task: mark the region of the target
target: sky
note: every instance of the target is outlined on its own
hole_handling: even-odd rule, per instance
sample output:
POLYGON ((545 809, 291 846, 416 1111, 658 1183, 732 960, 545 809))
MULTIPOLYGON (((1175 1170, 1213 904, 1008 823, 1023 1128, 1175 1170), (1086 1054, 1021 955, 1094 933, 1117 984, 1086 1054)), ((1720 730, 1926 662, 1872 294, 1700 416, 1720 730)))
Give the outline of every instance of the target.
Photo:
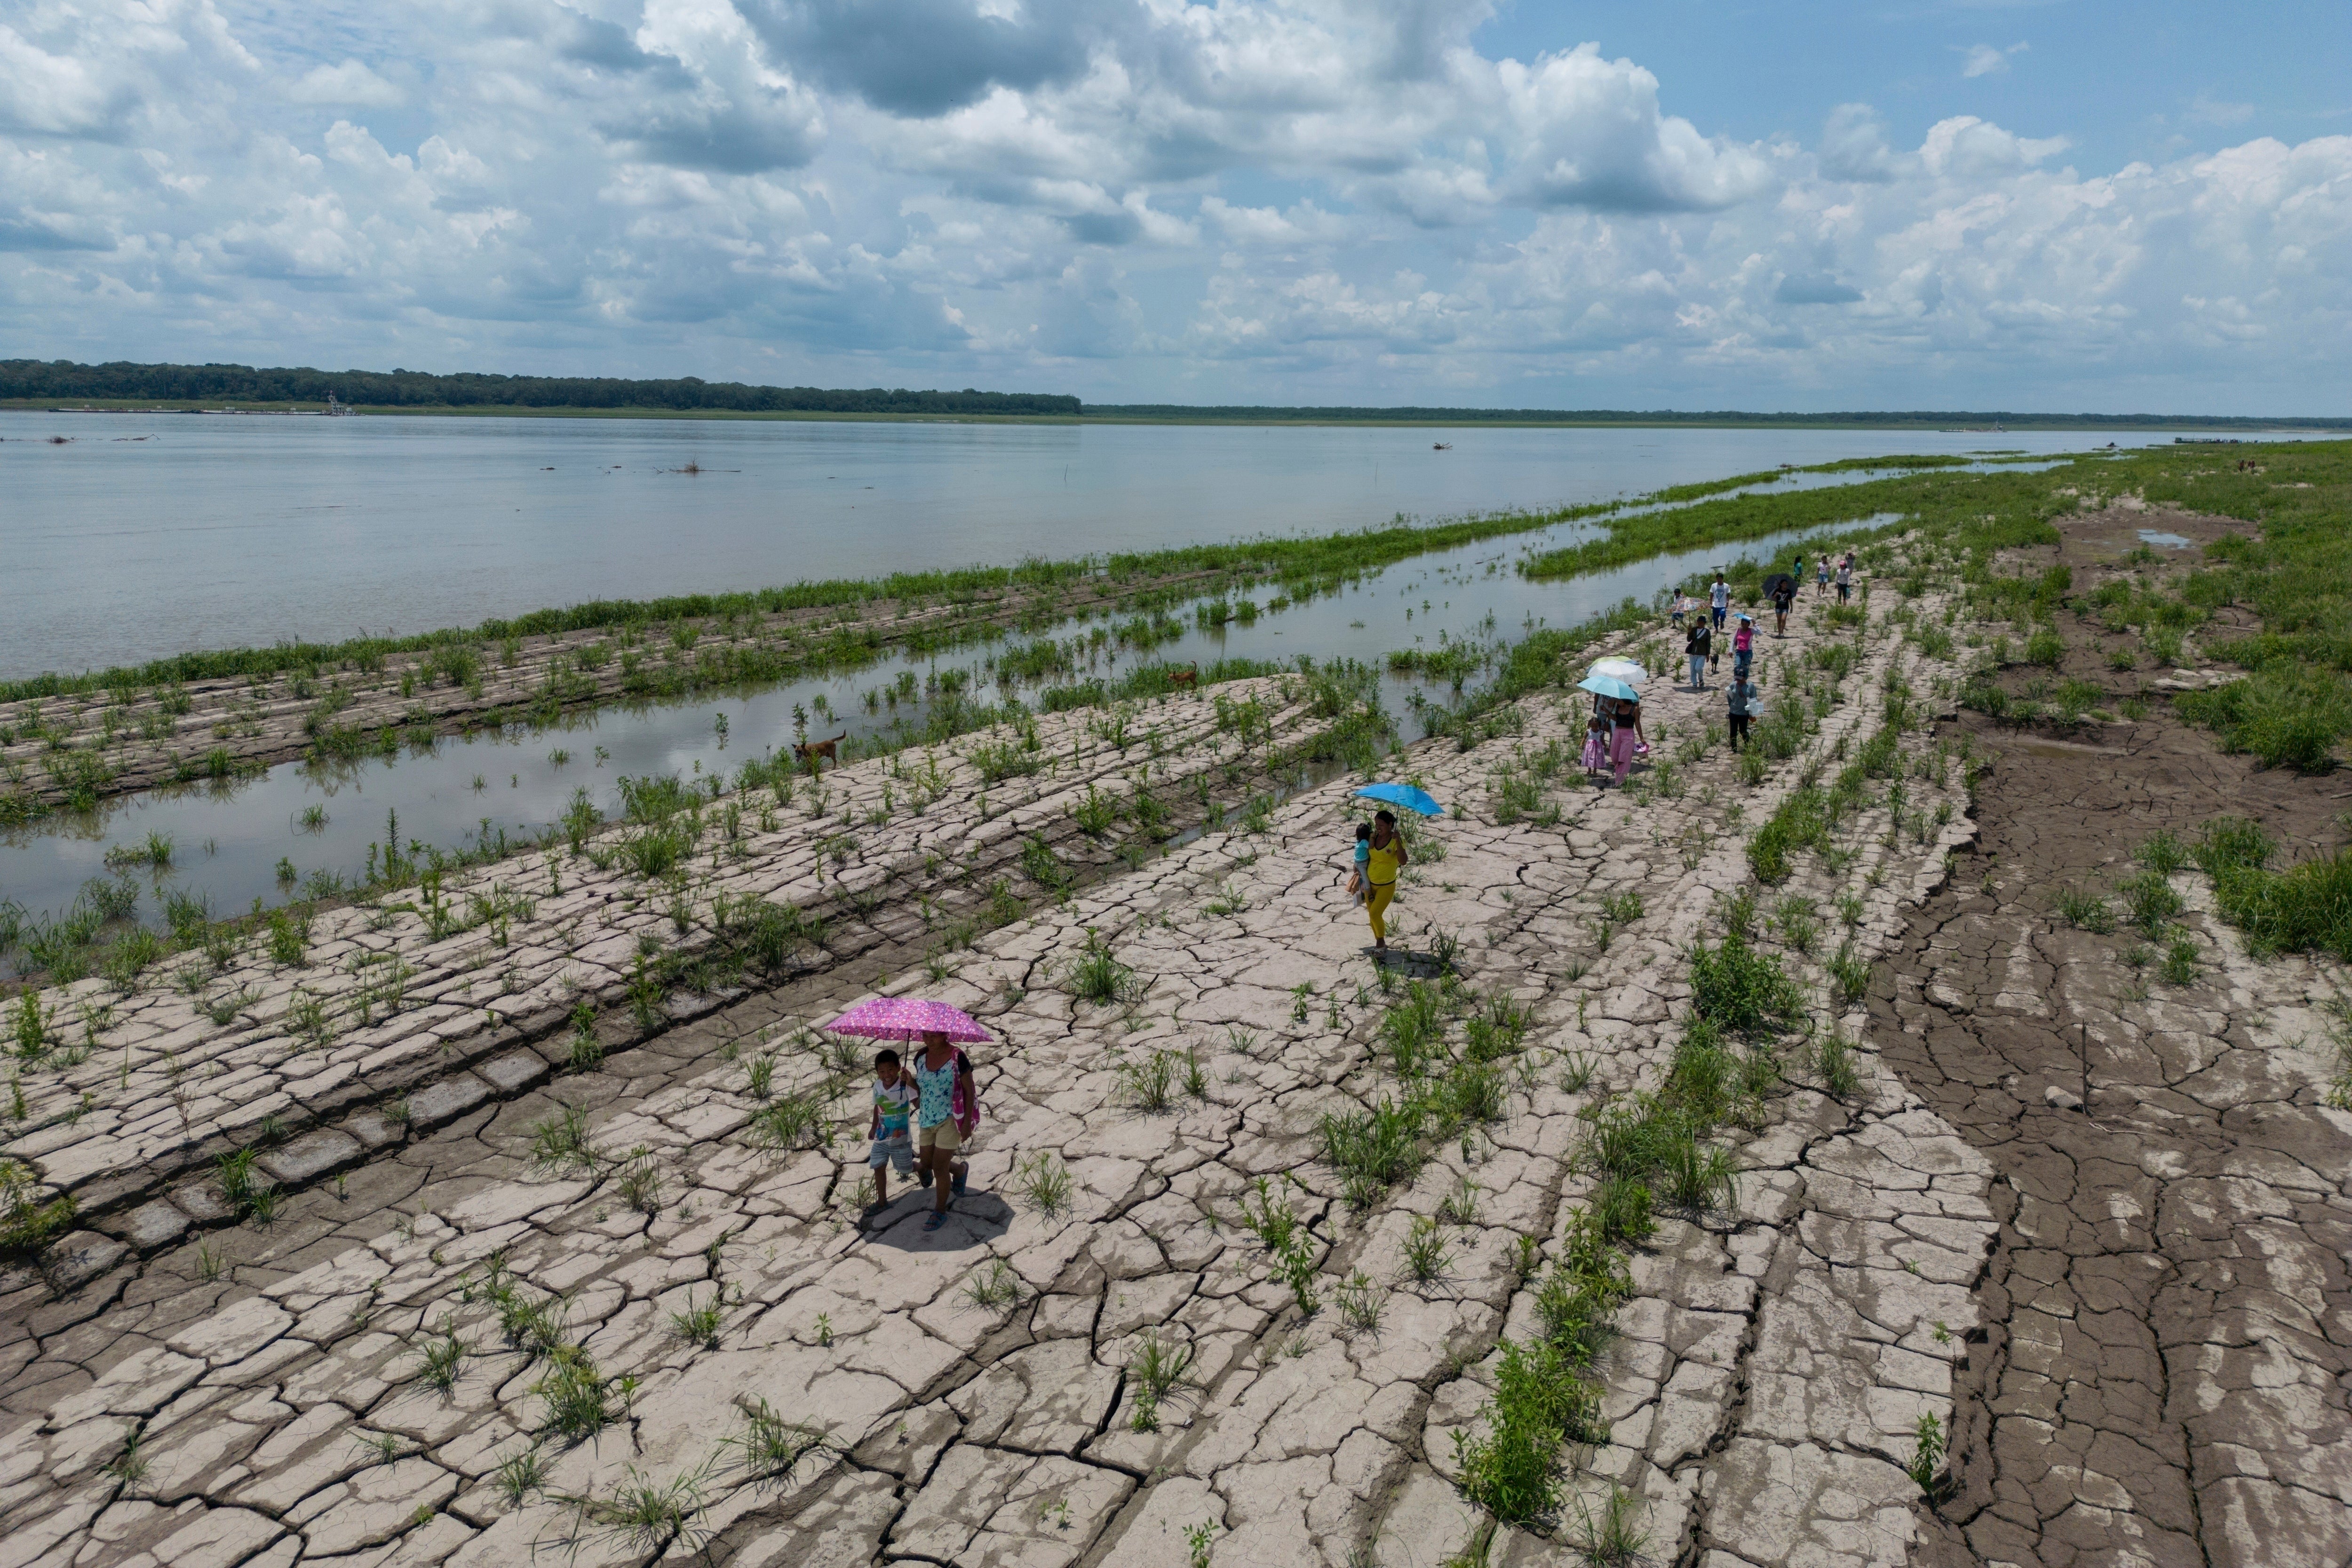
POLYGON ((2220 7, 2166 0, 1927 0, 1875 5, 1682 0, 11 0, 0 8, 0 355, 1072 392, 1090 401, 1820 410, 1916 408, 2352 416, 2352 33, 2342 1, 2220 7))

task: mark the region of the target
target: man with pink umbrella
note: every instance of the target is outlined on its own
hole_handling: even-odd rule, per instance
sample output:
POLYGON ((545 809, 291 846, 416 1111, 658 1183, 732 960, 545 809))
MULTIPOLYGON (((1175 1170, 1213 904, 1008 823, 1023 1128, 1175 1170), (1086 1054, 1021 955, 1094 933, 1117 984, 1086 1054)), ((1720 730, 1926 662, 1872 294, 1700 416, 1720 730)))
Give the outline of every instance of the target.
POLYGON ((876 997, 854 1007, 824 1026, 834 1032, 877 1039, 920 1040, 923 1047, 911 1053, 909 1068, 918 1099, 915 1115, 918 1166, 934 1191, 934 1208, 922 1228, 933 1232, 944 1225, 950 1196, 962 1194, 969 1174, 969 1163, 956 1155, 970 1141, 982 1117, 976 1080, 969 1057, 955 1043, 986 1041, 992 1037, 969 1014, 942 1003, 911 998, 876 997))

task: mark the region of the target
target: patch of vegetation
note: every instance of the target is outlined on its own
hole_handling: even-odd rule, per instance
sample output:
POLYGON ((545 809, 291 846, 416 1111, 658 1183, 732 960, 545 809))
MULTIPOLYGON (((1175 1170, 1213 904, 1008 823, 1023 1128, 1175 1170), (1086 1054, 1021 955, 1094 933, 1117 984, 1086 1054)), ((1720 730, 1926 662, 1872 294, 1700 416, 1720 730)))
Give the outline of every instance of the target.
MULTIPOLYGON (((1706 1142, 1723 1121, 1749 1116, 1779 1075, 1768 1036, 1779 1019, 1777 985, 1736 948, 1727 963, 1719 946, 1703 960, 1711 968, 1706 989, 1721 1016, 1696 1008, 1661 1088, 1599 1110, 1580 1158, 1597 1181, 1588 1204, 1571 1212, 1559 1252, 1535 1294, 1541 1332, 1530 1341, 1505 1341, 1496 1366, 1495 1394, 1481 1409, 1476 1427, 1455 1434, 1460 1484, 1465 1495, 1505 1522, 1522 1523, 1554 1518, 1561 1502, 1560 1451, 1564 1443, 1606 1441, 1600 1388, 1590 1369, 1609 1338, 1609 1318, 1633 1289, 1625 1249, 1647 1234, 1653 1197, 1696 1211, 1728 1200, 1737 1170, 1728 1150, 1706 1142), (1744 1055, 1727 1046, 1724 1021, 1752 1018, 1760 1037, 1744 1055)), ((1620 1519, 1615 1540, 1630 1542, 1631 1515, 1620 1519)), ((1741 940, 1744 922, 1735 922, 1724 945, 1741 940)))
POLYGON ((1073 993, 1080 999, 1103 1004, 1121 1004, 1139 998, 1142 989, 1133 968, 1118 961, 1098 929, 1088 926, 1081 952, 1069 962, 1067 974, 1073 993))
POLYGON ((2277 846, 2257 825, 2243 818, 2224 816, 2208 823, 2192 856, 2212 879, 2217 910, 2223 921, 2243 932, 2249 950, 2259 955, 2324 951, 2352 963, 2352 848, 2340 848, 2273 871, 2269 866, 2277 846))

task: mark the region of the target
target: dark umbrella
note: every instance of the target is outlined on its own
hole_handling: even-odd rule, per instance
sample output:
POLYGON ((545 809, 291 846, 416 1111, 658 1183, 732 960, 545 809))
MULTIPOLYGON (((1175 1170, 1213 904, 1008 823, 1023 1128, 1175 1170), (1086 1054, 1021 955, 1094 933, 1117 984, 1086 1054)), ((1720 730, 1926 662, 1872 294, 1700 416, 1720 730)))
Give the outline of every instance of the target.
POLYGON ((1762 584, 1762 594, 1768 599, 1777 597, 1784 589, 1792 595, 1796 590, 1795 579, 1788 573, 1776 573, 1765 578, 1762 584))

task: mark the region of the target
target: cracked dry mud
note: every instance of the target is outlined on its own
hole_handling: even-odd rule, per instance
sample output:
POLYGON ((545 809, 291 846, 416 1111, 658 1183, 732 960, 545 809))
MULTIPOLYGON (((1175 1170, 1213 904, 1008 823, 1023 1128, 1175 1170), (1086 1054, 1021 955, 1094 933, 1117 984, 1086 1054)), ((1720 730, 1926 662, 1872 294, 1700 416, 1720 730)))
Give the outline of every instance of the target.
MULTIPOLYGON (((259 932, 219 963, 189 952, 127 998, 95 979, 47 993, 48 1032, 79 1044, 53 1058, 55 1070, 19 1078, 25 1100, 8 1151, 93 1216, 140 1207, 112 1230, 124 1244, 150 1247, 226 1211, 195 1173, 229 1149, 254 1142, 270 1118, 310 1129, 260 1162, 279 1181, 310 1181, 401 1136, 537 1083, 572 1057, 564 1024, 581 1005, 629 1004, 647 957, 709 952, 760 904, 788 906, 826 927, 802 926, 786 952, 794 968, 821 969, 873 950, 946 942, 931 931, 979 917, 999 873, 1016 878, 1032 839, 1083 862, 1109 858, 1077 830, 1072 813, 1084 797, 1131 800, 1145 788, 1180 819, 1188 792, 1232 794, 1264 768, 1268 748, 1309 739, 1328 727, 1281 681, 1234 682, 1219 697, 1230 713, 1252 703, 1250 735, 1210 725, 1211 699, 1186 699, 1122 733, 1097 734, 1085 714, 1042 718, 1008 754, 1028 771, 990 780, 960 752, 940 747, 827 775, 821 784, 715 799, 695 818, 709 846, 686 858, 683 888, 634 871, 628 831, 608 834, 584 856, 559 847, 532 851, 386 901, 332 910, 317 919, 298 962, 281 963, 259 932)), ((707 1012, 715 996, 667 996, 651 1022, 707 1012)), ((614 1012, 597 1025, 596 1049, 642 1032, 614 1012)))
MULTIPOLYGON (((1578 1111, 1658 1080, 1686 1013, 1688 946, 1720 932, 1711 896, 1752 885, 1742 839, 1799 780, 1804 755, 1743 786, 1720 746, 1626 794, 1553 780, 1548 814, 1497 813, 1494 775, 1582 726, 1562 691, 1525 699, 1521 733, 1419 746, 1395 765, 1463 809, 1404 879, 1393 925, 1425 975, 1444 936, 1466 983, 1533 1008, 1508 1114, 1368 1209, 1349 1208, 1314 1135, 1318 1116, 1397 1092, 1377 1042, 1384 999, 1341 882, 1350 813, 1344 782, 1300 793, 1255 831, 1215 830, 980 938, 944 981, 915 969, 885 984, 968 1006, 1000 1036, 977 1052, 987 1120, 949 1226, 922 1232, 923 1193, 864 1217, 862 1142, 774 1153, 751 1145, 751 1058, 776 1053, 774 1096, 817 1085, 827 1067, 799 1030, 872 988, 854 963, 705 1001, 588 1071, 549 1079, 547 1042, 524 1071, 465 1073, 480 1092, 289 1187, 275 1224, 228 1228, 197 1213, 189 1116, 170 1235, 85 1232, 47 1273, 10 1276, 0 1423, 0 1560, 45 1563, 513 1563, 547 1550, 586 1563, 1166 1564, 1436 1564, 1482 1536, 1454 1484, 1454 1432, 1477 1429, 1500 1341, 1531 1331, 1518 1238, 1553 1245, 1588 1189, 1578 1111), (560 1300, 566 1352, 633 1384, 593 1438, 548 1436, 547 1361, 513 1346, 483 1288, 494 1264, 524 1301, 560 1300), (1262 1176, 1307 1219, 1322 1310, 1304 1318, 1239 1209, 1262 1176), (705 1504, 690 1532, 627 1531, 567 1501, 688 1478, 705 1504), (583 1108, 603 1161, 593 1176, 532 1166, 528 1129, 559 1100, 583 1108), (745 1407, 757 1401, 826 1438, 788 1472, 752 1467, 745 1407), (1068 969, 1093 932, 1137 973, 1138 996, 1103 1006, 1073 996, 1068 969), (1202 1092, 1145 1110, 1129 1072, 1163 1050, 1199 1053, 1202 1092), (1191 1347, 1189 1378, 1139 1430, 1136 1363, 1150 1342, 1191 1347), (1429 1284, 1405 1283, 1404 1248, 1421 1218, 1440 1218, 1448 1263, 1429 1284), (1071 1203, 1051 1214, 1024 1195, 1019 1165, 1045 1152, 1068 1171, 1071 1203), (446 1331, 471 1347, 446 1393, 424 1376, 423 1351, 446 1331), (1350 1324, 1333 1301, 1360 1270, 1382 1303, 1376 1330, 1350 1324), (535 1452, 546 1474, 519 1502, 498 1481, 500 1464, 535 1452), (1644 906, 1601 948, 1601 900, 1631 890, 1644 906), (672 1317, 716 1304, 716 1335, 680 1338, 672 1317)), ((1860 1089, 1842 1101, 1816 1090, 1796 1055, 1760 1128, 1733 1135, 1744 1173, 1726 1210, 1660 1218, 1601 1363, 1610 1441, 1569 1452, 1580 1499, 1622 1485, 1641 1499, 1649 1560, 1717 1567, 1922 1562, 1945 1550, 2053 1563, 2066 1521, 2013 1458, 1986 1481, 1981 1441, 1962 1449, 1951 1523, 1927 1510, 1904 1468, 1922 1414, 1979 1435, 1990 1389, 2104 1353, 2059 1337, 2035 1360, 2001 1321, 2037 1279, 2008 1161, 2019 1131, 1916 1060, 1937 1042, 1918 970, 1840 1016, 1817 943, 1779 953, 1812 996, 1817 1023, 1862 1037, 1860 1089), (1979 1531, 2015 1518, 2021 1547, 1979 1531)), ((2342 1268, 2294 1250, 2294 1233, 2342 1212, 2326 1180, 2284 1157, 2181 1173, 2168 1207, 2206 1248, 2195 1289, 2244 1294, 2171 1353, 2210 1366, 2208 1491, 2252 1468, 2227 1405, 2298 1387, 2309 1475, 2345 1429, 2317 1361, 2249 1346, 2295 1321, 2317 1358, 2342 1268), (2279 1194, 2258 1237, 2231 1245, 2228 1217, 2259 1188, 2279 1194)), ((1850 889, 1860 954, 1939 953, 1921 932, 1953 928, 1947 855, 1972 837, 1961 767, 1913 731, 1910 831, 1879 805, 1853 818, 1842 876, 1805 856, 1785 888, 1819 904, 1850 889)), ((1875 731, 1890 672, 1923 697, 1953 674, 1878 626, 1820 722, 1813 754, 1875 731)), ((2315 1064, 2284 1051, 2243 1070, 2241 1119, 2311 1106, 2315 1064)), ((752 892, 805 897, 817 840, 790 828, 729 875, 752 892)), ((1722 699, 1658 684, 1648 714, 1662 762, 1720 718, 1722 699)), ((2126 1237, 2118 1215, 2072 1218, 2061 1194, 2043 1247, 2095 1270, 2126 1237)), ((1577 1563, 1573 1503, 1554 1532, 1500 1531, 1491 1563, 1577 1563)), ((1202 702, 1146 709, 1204 769, 1226 760, 1202 702)), ((909 963, 930 883, 874 884, 909 963)), ((1775 690, 1825 630, 1811 604, 1763 656, 1775 690)), ((1040 782, 1035 826, 1132 756, 1040 782)), ((984 826, 974 777, 957 767, 928 816, 984 826)), ((2178 1080, 2221 1025, 2142 1050, 2178 1080)), ((2047 1390, 2091 1443, 2132 1421, 2119 1378, 2106 1426, 2047 1390)), ((2126 1519, 2144 1471, 2117 1466, 2105 1509, 2126 1519)), ((2026 963, 2011 989, 2052 1007, 2063 988, 2026 963)), ((586 930, 541 935, 553 965, 581 963, 586 930)), ((835 787, 879 795, 880 763, 843 770, 835 787)), ((862 1078, 835 1109, 852 1134, 863 1129, 862 1078)))

